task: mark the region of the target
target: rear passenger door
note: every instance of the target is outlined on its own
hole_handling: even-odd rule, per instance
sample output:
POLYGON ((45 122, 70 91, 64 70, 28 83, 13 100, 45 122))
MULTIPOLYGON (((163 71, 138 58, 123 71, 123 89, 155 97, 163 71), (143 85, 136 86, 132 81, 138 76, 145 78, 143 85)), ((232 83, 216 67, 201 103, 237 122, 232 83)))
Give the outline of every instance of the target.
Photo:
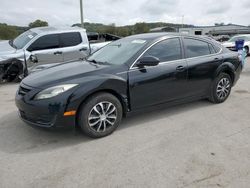
POLYGON ((187 61, 188 67, 188 89, 187 94, 190 96, 194 96, 198 95, 200 96, 207 95, 209 91, 214 73, 223 60, 221 54, 219 53, 221 49, 217 49, 219 48, 212 44, 214 43, 209 43, 209 42, 201 39, 185 37, 183 38, 184 42, 184 46, 185 56, 187 61))
POLYGON ((70 32, 68 33, 61 33, 60 36, 61 47, 63 48, 63 56, 64 62, 78 60, 85 57, 89 55, 89 48, 88 41, 82 38, 81 33, 79 32, 70 32))

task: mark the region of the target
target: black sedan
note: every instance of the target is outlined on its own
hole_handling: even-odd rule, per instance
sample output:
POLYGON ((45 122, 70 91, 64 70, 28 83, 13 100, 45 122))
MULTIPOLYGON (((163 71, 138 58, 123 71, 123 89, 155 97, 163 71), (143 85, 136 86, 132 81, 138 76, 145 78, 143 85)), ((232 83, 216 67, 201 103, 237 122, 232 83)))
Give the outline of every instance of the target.
POLYGON ((121 119, 129 113, 167 103, 172 104, 193 100, 206 98, 215 103, 222 103, 229 97, 231 88, 238 80, 242 70, 242 66, 237 53, 228 50, 215 41, 205 37, 185 36, 176 34, 158 33, 144 34, 127 37, 112 43, 101 49, 85 60, 76 62, 66 63, 62 65, 56 66, 29 76, 22 81, 16 95, 16 104, 19 110, 20 117, 29 124, 42 127, 71 127, 80 126, 84 133, 91 137, 97 138, 106 136, 110 134, 117 128, 121 121, 121 119))

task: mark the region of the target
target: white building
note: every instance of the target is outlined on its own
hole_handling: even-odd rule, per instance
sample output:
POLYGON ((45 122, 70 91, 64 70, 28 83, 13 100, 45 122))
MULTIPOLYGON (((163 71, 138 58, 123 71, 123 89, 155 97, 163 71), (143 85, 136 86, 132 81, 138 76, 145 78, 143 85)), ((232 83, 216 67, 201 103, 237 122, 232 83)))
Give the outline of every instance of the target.
POLYGON ((211 35, 215 36, 220 35, 228 35, 230 36, 238 34, 250 34, 250 27, 239 25, 231 24, 227 24, 229 25, 213 26, 205 26, 199 27, 185 28, 181 28, 180 27, 179 32, 183 34, 196 35, 211 35))

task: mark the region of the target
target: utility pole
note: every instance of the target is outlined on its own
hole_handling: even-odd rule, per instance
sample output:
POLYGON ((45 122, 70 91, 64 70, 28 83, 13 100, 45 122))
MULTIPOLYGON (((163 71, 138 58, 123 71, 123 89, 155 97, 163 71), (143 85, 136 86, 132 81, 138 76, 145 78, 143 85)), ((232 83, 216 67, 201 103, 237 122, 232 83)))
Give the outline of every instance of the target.
POLYGON ((80 0, 80 8, 81 22, 81 27, 84 28, 84 22, 83 9, 83 0, 80 0))
POLYGON ((182 15, 182 28, 184 28, 184 15, 182 15))

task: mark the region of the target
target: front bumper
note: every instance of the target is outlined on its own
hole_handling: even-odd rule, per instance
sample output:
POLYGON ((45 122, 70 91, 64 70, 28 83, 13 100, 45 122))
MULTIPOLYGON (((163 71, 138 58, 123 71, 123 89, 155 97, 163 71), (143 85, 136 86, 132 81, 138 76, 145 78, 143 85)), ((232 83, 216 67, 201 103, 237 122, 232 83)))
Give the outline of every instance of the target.
POLYGON ((19 115, 22 120, 28 124, 34 126, 49 128, 75 128, 75 116, 70 116, 64 117, 64 113, 67 107, 67 101, 68 97, 67 94, 63 94, 56 97, 50 99, 42 100, 37 101, 33 100, 34 96, 41 90, 39 89, 30 87, 26 85, 21 84, 16 94, 15 102, 17 107, 19 111, 19 115))

